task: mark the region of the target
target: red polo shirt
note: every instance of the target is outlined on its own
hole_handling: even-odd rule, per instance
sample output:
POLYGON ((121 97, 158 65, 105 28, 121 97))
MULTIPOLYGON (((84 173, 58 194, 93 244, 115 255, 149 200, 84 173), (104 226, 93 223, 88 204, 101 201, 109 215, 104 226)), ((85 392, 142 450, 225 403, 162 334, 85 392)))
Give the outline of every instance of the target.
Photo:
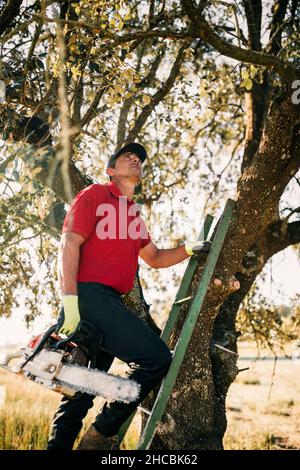
POLYGON ((77 281, 82 282, 98 282, 111 287, 120 293, 124 293, 132 289, 137 268, 139 250, 147 245, 151 239, 144 223, 140 216, 139 206, 122 194, 114 182, 113 182, 107 185, 93 184, 77 194, 64 220, 63 233, 74 232, 83 236, 85 240, 80 248, 80 260, 77 281))

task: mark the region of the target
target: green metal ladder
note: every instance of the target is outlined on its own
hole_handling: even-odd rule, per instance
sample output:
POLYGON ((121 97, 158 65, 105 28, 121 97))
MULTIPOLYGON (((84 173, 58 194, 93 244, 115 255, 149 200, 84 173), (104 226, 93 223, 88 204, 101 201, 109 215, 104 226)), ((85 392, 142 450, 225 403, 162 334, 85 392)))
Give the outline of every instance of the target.
MULTIPOLYGON (((197 266, 197 258, 191 257, 183 277, 168 319, 161 337, 167 344, 175 324, 182 303, 192 300, 178 340, 174 350, 172 362, 167 374, 161 385, 151 412, 140 406, 141 410, 149 414, 149 417, 138 444, 137 449, 142 450, 149 449, 156 432, 157 427, 162 417, 176 381, 183 359, 201 310, 203 302, 219 257, 226 234, 232 218, 235 201, 228 199, 218 225, 203 271, 197 290, 194 296, 186 297, 192 279, 197 266)), ((207 215, 200 232, 198 239, 203 240, 207 239, 213 220, 213 216, 207 215)), ((119 441, 122 441, 135 414, 135 412, 123 425, 119 432, 119 441)))

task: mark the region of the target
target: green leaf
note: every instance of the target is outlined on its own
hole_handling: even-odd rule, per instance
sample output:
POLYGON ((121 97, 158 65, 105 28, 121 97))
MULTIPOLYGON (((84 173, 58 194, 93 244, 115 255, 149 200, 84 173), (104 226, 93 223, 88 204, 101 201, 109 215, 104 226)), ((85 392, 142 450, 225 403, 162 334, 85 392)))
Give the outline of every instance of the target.
POLYGON ((274 7, 274 13, 275 13, 279 10, 280 6, 280 2, 277 2, 274 7))
POLYGON ((253 83, 251 79, 252 78, 248 78, 244 80, 243 80, 240 85, 241 88, 245 88, 248 92, 249 91, 252 89, 253 83))
POLYGON ((251 64, 250 69, 250 78, 253 79, 255 77, 258 70, 257 66, 256 68, 253 64, 251 64))
POLYGON ((248 92, 249 91, 252 89, 253 83, 251 79, 249 78, 248 78, 245 83, 245 88, 248 92))

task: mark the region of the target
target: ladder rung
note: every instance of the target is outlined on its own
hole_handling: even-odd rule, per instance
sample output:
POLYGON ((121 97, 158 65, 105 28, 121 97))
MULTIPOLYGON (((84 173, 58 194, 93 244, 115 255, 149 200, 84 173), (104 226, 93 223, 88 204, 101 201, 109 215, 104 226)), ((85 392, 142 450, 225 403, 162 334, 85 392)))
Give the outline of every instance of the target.
POLYGON ((138 405, 138 409, 142 411, 146 414, 151 415, 151 411, 140 405, 139 407, 138 405))
POLYGON ((247 368, 238 369, 238 373, 242 372, 243 371, 249 370, 251 368, 249 367, 245 367, 247 368))
POLYGON ((226 348, 225 347, 215 343, 214 345, 216 345, 214 346, 224 351, 233 355, 237 356, 239 355, 235 352, 226 348))
POLYGON ((177 301, 174 302, 175 305, 177 305, 185 302, 193 298, 195 296, 189 296, 187 297, 186 297, 177 301))

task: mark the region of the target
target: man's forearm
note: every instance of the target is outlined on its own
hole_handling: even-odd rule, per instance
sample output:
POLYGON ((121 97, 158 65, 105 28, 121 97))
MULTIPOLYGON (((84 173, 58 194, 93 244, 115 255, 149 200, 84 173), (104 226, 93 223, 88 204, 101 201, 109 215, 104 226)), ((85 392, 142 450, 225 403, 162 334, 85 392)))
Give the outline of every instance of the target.
POLYGON ((159 249, 157 252, 154 263, 153 262, 153 267, 157 269, 172 266, 188 258, 189 258, 189 256, 186 251, 184 245, 182 245, 175 248, 167 249, 159 249))
POLYGON ((62 295, 77 295, 77 278, 79 262, 80 250, 79 246, 67 240, 62 240, 60 245, 58 259, 58 270, 59 278, 61 289, 62 295))

